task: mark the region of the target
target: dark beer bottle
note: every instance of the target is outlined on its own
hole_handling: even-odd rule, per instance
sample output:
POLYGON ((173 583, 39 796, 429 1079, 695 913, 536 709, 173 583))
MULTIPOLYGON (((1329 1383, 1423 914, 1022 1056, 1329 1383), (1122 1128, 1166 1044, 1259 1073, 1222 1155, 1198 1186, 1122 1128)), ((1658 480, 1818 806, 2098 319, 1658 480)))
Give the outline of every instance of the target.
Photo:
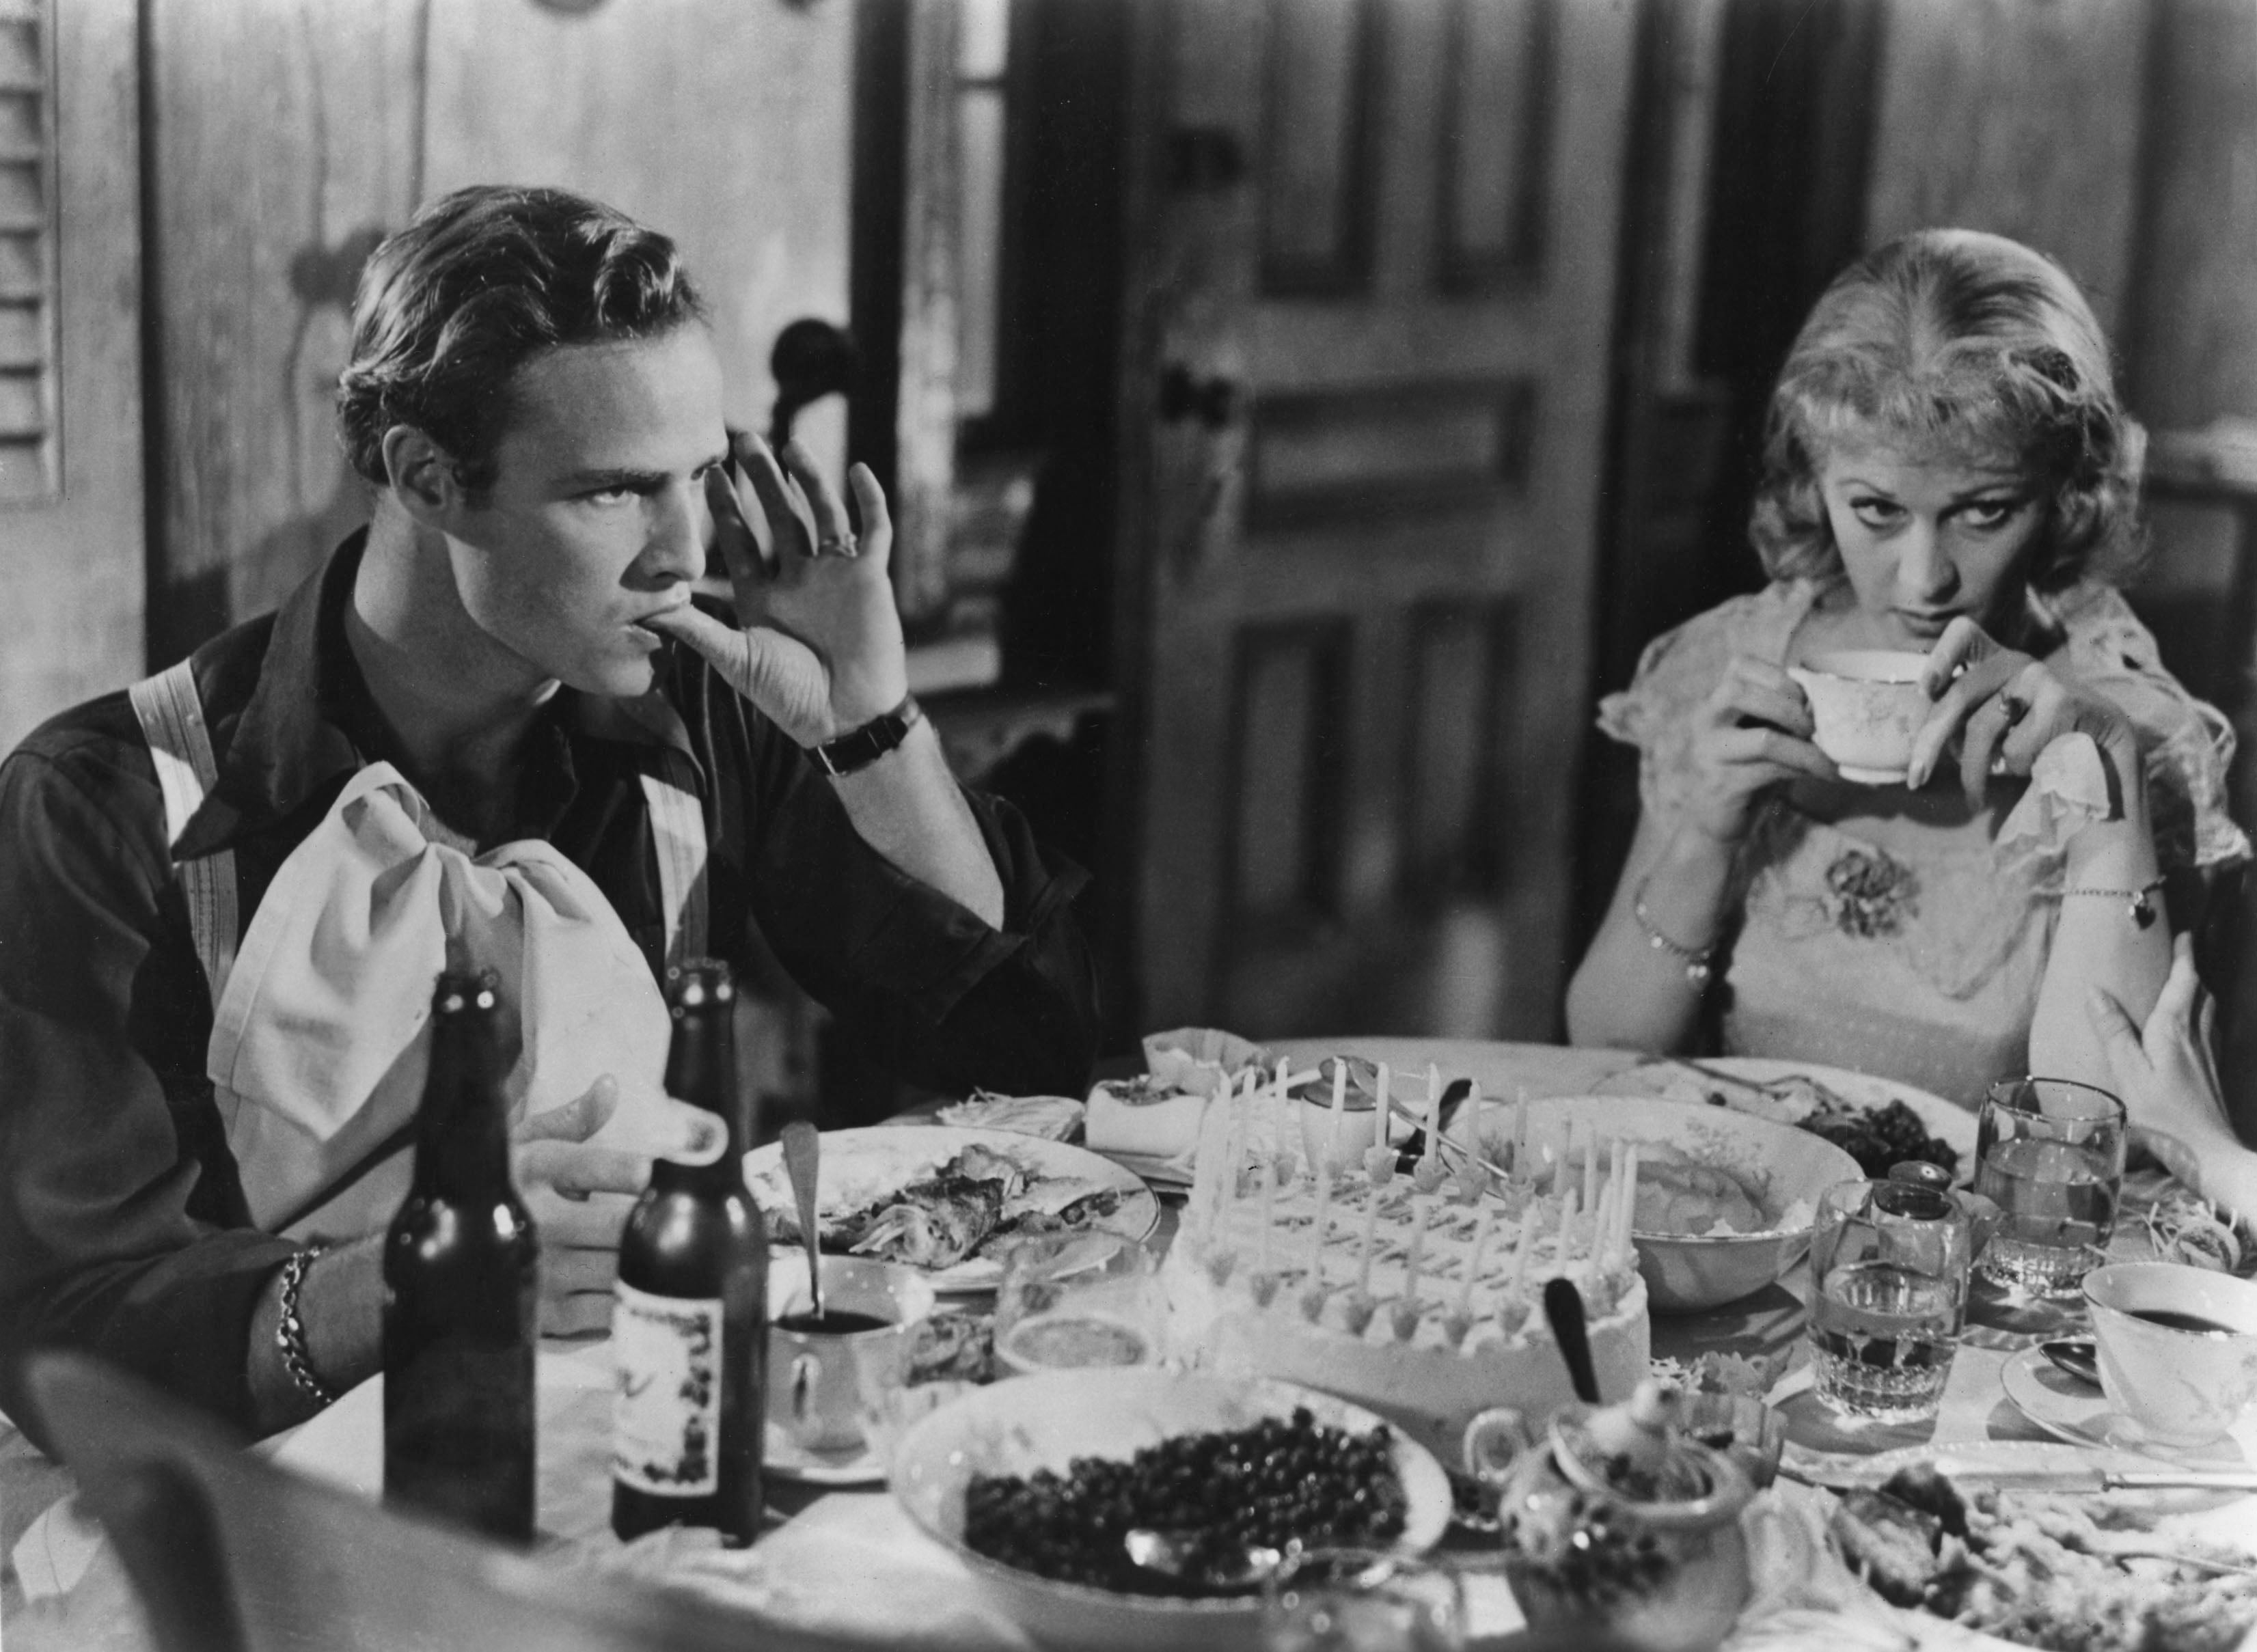
POLYGON ((674 1098, 715 1112, 724 1122, 727 1139, 720 1156, 706 1166, 687 1166, 660 1159, 622 1233, 612 1333, 618 1387, 614 1405, 613 1530, 623 1540, 671 1523, 716 1528, 731 1545, 750 1543, 757 1535, 762 1509, 761 1467, 767 1255, 765 1225, 742 1180, 742 1159, 750 1125, 739 1105, 732 1027, 734 992, 726 964, 698 959, 669 970, 668 998, 673 1028, 664 1087, 674 1098))
POLYGON ((534 1520, 535 1341, 538 1331, 538 1239, 512 1179, 493 976, 450 971, 439 976, 433 1005, 429 1067, 418 1119, 413 1185, 387 1232, 383 1266, 384 1483, 386 1500, 443 1516, 505 1541, 529 1542, 534 1520))

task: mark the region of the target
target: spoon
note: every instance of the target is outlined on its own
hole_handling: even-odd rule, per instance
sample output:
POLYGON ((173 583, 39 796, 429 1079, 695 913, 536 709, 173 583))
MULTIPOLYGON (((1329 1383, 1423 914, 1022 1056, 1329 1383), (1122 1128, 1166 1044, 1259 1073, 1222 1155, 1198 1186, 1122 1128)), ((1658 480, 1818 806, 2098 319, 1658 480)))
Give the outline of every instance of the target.
POLYGON ((1585 1310, 1579 1291, 1570 1280, 1557 1276, 1546 1283, 1543 1292, 1544 1310, 1567 1367, 1576 1396, 1586 1404, 1597 1406, 1600 1397, 1587 1336, 1585 1310))
POLYGON ((2082 1381, 2095 1387, 2101 1387, 2097 1361, 2096 1345, 2089 1339, 2048 1339, 2040 1344, 2041 1350, 2056 1366, 2082 1381))
MULTIPOLYGON (((1441 1133, 1446 1134, 1457 1110, 1469 1097, 1471 1087, 1470 1079, 1460 1078, 1452 1081, 1440 1093, 1438 1121, 1441 1133)), ((1397 1153, 1397 1168, 1406 1174, 1414 1168, 1419 1160, 1433 1149, 1427 1144, 1426 1129, 1422 1126, 1413 1130, 1397 1153)), ((1399 1107, 1390 1107, 1390 1112, 1400 1111, 1399 1107)))
POLYGON ((821 1323, 824 1314, 817 1218, 819 1144, 817 1129, 806 1120, 795 1120, 786 1125, 782 1133, 782 1151, 795 1197, 799 1225, 809 1269, 811 1305, 815 1320, 821 1323))
POLYGON ((1198 1576, 1188 1575, 1192 1561, 1190 1535, 1136 1527, 1124 1535, 1123 1546, 1133 1566, 1169 1580, 1175 1589, 1218 1593, 1237 1593, 1258 1588, 1282 1566, 1284 1557, 1279 1549, 1250 1544, 1229 1557, 1228 1564, 1215 1564, 1221 1557, 1211 1548, 1198 1576))

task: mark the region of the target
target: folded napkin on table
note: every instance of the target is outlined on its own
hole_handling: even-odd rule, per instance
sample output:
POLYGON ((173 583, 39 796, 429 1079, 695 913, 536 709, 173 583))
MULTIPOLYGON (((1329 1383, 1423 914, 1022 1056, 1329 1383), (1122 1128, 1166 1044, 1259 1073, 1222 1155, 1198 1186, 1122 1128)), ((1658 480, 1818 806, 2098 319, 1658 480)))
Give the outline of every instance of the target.
POLYGON ((1092 1149, 1121 1160, 1149 1176, 1187 1181, 1206 1105, 1246 1070, 1270 1066, 1270 1051, 1246 1040, 1217 1029, 1189 1028, 1149 1035, 1143 1042, 1149 1073, 1137 1080, 1100 1082, 1092 1091, 1085 1124, 1085 1140, 1092 1149))

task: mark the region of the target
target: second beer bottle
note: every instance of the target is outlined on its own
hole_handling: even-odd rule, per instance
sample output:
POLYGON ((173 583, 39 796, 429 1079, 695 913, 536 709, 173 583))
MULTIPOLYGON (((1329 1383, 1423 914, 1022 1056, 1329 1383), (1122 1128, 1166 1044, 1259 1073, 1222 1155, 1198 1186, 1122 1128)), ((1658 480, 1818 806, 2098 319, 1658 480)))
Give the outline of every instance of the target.
POLYGON ((612 1529, 623 1540, 671 1524, 716 1528, 731 1545, 749 1544, 758 1534, 762 1508, 761 1465, 767 1252, 764 1224, 743 1183, 742 1159, 750 1128, 739 1100, 732 1036, 733 989, 726 964, 698 959, 669 970, 668 999, 673 1027, 665 1079, 668 1094, 718 1115, 727 1133, 720 1156, 702 1167, 659 1160, 621 1237, 612 1335, 616 1366, 612 1529))
POLYGON ((453 971, 439 976, 433 1002, 428 1072, 418 1119, 412 1189, 388 1230, 383 1263, 384 1477, 385 1498, 464 1523, 495 1537, 524 1543, 533 1536, 535 1507, 535 1345, 538 1331, 538 1242, 533 1223, 513 1183, 494 977, 453 971))

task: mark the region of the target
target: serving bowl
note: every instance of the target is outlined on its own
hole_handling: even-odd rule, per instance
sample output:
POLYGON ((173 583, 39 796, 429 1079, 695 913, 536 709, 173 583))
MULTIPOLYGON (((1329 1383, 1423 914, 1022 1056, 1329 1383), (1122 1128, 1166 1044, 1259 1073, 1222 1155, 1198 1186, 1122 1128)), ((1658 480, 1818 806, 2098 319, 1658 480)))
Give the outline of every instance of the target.
MULTIPOLYGON (((974 1474, 1030 1474, 1044 1468, 1065 1474, 1076 1457, 1127 1460, 1137 1449, 1174 1436, 1242 1429, 1305 1406, 1319 1424, 1363 1432, 1383 1423, 1375 1414, 1345 1401, 1279 1381, 1226 1379, 1139 1367, 1049 1372, 1010 1380, 973 1391, 913 1424, 895 1444, 888 1478, 893 1494, 916 1526, 959 1557, 990 1602, 1046 1645, 1109 1648, 1252 1647, 1259 1643, 1260 1596, 1179 1599, 1136 1595, 1048 1579, 972 1551, 964 1543, 966 1488, 974 1474)), ((1394 1431, 1394 1463, 1407 1500, 1405 1530, 1393 1547, 1406 1555, 1422 1554, 1440 1539, 1447 1523, 1452 1496, 1442 1468, 1426 1451, 1394 1431)))
POLYGON ((1808 1249, 1819 1194, 1837 1183, 1864 1179, 1857 1162, 1845 1150, 1811 1133, 1717 1106, 1610 1095, 1541 1099, 1492 1109, 1481 1126, 1486 1157, 1499 1164, 1516 1135, 1518 1107, 1530 1108, 1529 1131, 1532 1142, 1563 1147, 1573 1131, 1588 1125, 1603 1150, 1610 1140, 1668 1146, 1694 1162, 1725 1171, 1736 1180, 1774 1225, 1750 1232, 1675 1235, 1632 1231, 1651 1307, 1656 1312, 1694 1312, 1738 1300, 1779 1280, 1808 1249))

